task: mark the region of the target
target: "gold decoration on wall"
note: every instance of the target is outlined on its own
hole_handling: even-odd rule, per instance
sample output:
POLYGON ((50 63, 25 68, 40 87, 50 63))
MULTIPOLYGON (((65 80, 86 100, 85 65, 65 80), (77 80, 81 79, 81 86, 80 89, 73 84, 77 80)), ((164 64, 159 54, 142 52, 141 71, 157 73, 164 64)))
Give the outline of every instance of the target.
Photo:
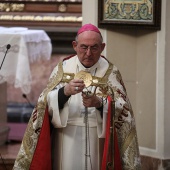
POLYGON ((25 6, 24 4, 12 4, 11 7, 11 11, 23 11, 25 6))
POLYGON ((9 11, 16 12, 20 12, 24 10, 25 5, 23 4, 8 3, 0 3, 0 11, 11 12, 9 11))
POLYGON ((59 12, 66 12, 67 8, 68 7, 64 4, 61 4, 61 6, 60 4, 58 8, 59 12))
POLYGON ((23 15, 25 16, 17 15, 0 15, 0 20, 8 20, 12 21, 10 20, 21 21, 40 21, 55 22, 82 22, 82 17, 70 16, 42 16, 36 15, 38 16, 30 15, 23 15))

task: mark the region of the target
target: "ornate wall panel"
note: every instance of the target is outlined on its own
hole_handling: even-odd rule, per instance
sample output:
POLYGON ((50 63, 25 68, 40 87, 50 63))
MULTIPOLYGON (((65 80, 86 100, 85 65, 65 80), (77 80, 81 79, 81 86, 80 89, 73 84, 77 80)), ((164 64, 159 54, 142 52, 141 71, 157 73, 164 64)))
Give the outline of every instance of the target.
POLYGON ((0 24, 8 26, 12 25, 12 26, 16 25, 27 26, 43 26, 45 25, 50 27, 53 26, 78 26, 80 25, 82 20, 81 9, 81 1, 79 0, 48 0, 40 0, 42 1, 34 0, 24 0, 26 1, 20 0, 10 1, 6 0, 2 2, 0 2, 0 24))
POLYGON ((72 53, 73 51, 71 48, 71 42, 75 36, 78 29, 81 25, 82 21, 82 0, 5 0, 0 2, 0 26, 11 27, 27 27, 33 29, 43 29, 47 32, 51 39, 53 44, 53 53, 72 53))

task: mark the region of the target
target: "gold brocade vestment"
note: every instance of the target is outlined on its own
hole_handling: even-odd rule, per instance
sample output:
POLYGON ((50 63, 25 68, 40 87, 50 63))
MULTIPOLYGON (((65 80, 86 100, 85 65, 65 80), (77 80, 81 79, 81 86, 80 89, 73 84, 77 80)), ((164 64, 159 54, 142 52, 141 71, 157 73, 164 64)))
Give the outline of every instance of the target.
MULTIPOLYGON (((108 86, 114 91, 115 97, 114 99, 116 103, 116 107, 119 106, 119 108, 115 110, 115 116, 114 125, 115 125, 118 138, 118 141, 121 158, 122 165, 122 169, 128 169, 126 170, 135 169, 140 169, 140 161, 138 145, 135 125, 133 112, 128 98, 123 83, 121 76, 117 68, 103 58, 101 56, 100 62, 108 62, 108 68, 105 73, 104 77, 98 77, 92 76, 92 80, 86 82, 88 87, 88 83, 93 86, 95 86, 101 89, 101 93, 98 95, 103 95, 104 98, 108 95, 111 95, 107 88, 108 86)), ((29 169, 38 170, 33 168, 36 166, 33 165, 35 157, 38 161, 38 156, 35 156, 35 152, 42 141, 40 141, 40 137, 43 132, 43 126, 47 108, 48 108, 47 100, 47 96, 49 92, 55 88, 59 83, 66 83, 70 81, 76 75, 73 73, 69 73, 63 72, 62 61, 53 72, 50 78, 47 86, 41 94, 39 98, 36 106, 34 109, 24 136, 21 147, 14 165, 13 169, 22 170, 27 170, 29 169)), ((45 165, 41 165, 42 169, 45 167, 51 167, 47 164, 47 160, 41 160, 45 165)), ((73 56, 70 60, 74 60, 78 56, 73 56)), ((50 134, 48 139, 45 140, 50 140, 50 134)), ((47 158, 50 159, 50 156, 47 158)), ((42 158, 45 159, 45 157, 42 158)))

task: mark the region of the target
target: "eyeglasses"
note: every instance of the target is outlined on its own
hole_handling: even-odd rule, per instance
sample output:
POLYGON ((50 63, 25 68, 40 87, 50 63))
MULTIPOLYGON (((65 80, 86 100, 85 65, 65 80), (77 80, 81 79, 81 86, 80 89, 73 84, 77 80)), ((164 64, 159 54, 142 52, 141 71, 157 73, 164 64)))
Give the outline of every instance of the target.
POLYGON ((78 47, 80 51, 81 52, 85 53, 86 52, 90 49, 91 52, 94 53, 98 52, 98 51, 100 47, 97 45, 92 46, 80 45, 82 46, 78 46, 78 47))

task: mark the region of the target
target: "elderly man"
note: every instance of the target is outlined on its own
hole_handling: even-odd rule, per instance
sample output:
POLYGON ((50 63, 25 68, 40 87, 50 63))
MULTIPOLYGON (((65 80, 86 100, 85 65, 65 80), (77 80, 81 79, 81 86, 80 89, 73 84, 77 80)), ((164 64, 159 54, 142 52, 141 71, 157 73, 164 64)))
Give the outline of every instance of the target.
POLYGON ((97 27, 91 24, 86 24, 79 29, 75 40, 72 44, 76 54, 65 59, 55 67, 51 75, 47 86, 42 93, 39 98, 37 105, 34 109, 27 128, 21 147, 14 165, 14 169, 51 170, 83 170, 128 169, 140 169, 140 161, 136 130, 134 117, 130 103, 120 74, 117 68, 104 57, 101 54, 105 47, 105 43, 103 43, 102 35, 97 27))

